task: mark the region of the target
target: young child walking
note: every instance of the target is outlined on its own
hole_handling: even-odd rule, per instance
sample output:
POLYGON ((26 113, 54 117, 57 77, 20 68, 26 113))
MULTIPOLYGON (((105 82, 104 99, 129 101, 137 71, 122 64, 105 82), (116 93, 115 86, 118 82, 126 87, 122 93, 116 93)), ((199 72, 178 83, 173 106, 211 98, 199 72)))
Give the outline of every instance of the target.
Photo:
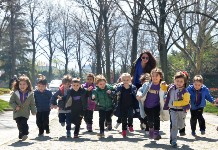
MULTIPOLYGON (((78 78, 73 78, 72 81, 72 87, 69 91, 67 95, 62 98, 64 100, 66 100, 66 104, 65 107, 70 109, 71 111, 71 124, 72 122, 75 126, 74 134, 74 138, 79 138, 79 132, 82 119, 87 108, 87 104, 88 92, 83 88, 81 88, 80 79, 78 78)), ((87 90, 89 91, 93 88, 91 87, 90 86, 87 90)), ((58 98, 61 99, 61 97, 58 98)))
MULTIPOLYGON (((142 89, 140 89, 137 93, 137 99, 142 101, 142 105, 144 105, 144 110, 147 117, 147 122, 149 129, 149 138, 152 139, 157 140, 161 139, 161 136, 159 132, 160 128, 160 115, 162 120, 168 120, 166 119, 162 119, 164 116, 162 112, 163 105, 164 99, 163 101, 164 95, 164 91, 161 89, 160 84, 163 79, 163 73, 161 69, 157 68, 156 68, 151 71, 151 81, 150 83, 146 82, 143 84, 142 89)), ((168 111, 166 114, 167 115, 168 111)))
POLYGON ((30 110, 33 116, 34 115, 36 114, 35 100, 34 99, 32 85, 28 77, 24 75, 23 75, 19 77, 19 78, 13 86, 13 91, 11 94, 10 100, 9 103, 10 105, 13 109, 13 119, 16 121, 18 130, 19 130, 19 134, 18 138, 23 140, 23 141, 27 139, 28 137, 29 131, 29 127, 27 123, 27 119, 28 121, 30 114, 30 110))
MULTIPOLYGON (((93 113, 95 109, 96 105, 96 104, 91 98, 91 92, 90 95, 88 97, 87 108, 84 115, 84 119, 86 123, 87 130, 88 132, 92 132, 93 130, 92 131, 93 117, 93 113)), ((92 90, 95 88, 94 83, 95 78, 94 74, 90 73, 88 75, 87 73, 86 81, 82 86, 83 88, 88 89, 90 86, 92 90)))
POLYGON ((70 89, 72 81, 72 77, 69 75, 64 75, 63 77, 61 86, 60 86, 58 91, 52 96, 51 101, 51 108, 57 108, 58 106, 58 111, 59 123, 64 127, 66 122, 66 135, 67 137, 71 137, 71 110, 65 108, 65 102, 64 100, 58 100, 58 96, 59 97, 62 97, 67 95, 67 91, 70 89), (58 101, 57 103, 57 99, 58 101))
POLYGON ((193 79, 193 84, 190 84, 187 89, 190 94, 190 102, 191 106, 190 110, 191 114, 190 124, 191 124, 192 135, 195 136, 196 134, 195 130, 196 130, 197 119, 199 124, 201 134, 204 135, 205 133, 206 126, 205 125, 205 120, 203 116, 203 112, 204 108, 206 105, 206 100, 212 103, 213 104, 215 104, 215 100, 214 99, 211 95, 208 88, 203 84, 203 77, 200 75, 195 75, 193 79))
POLYGON ((109 84, 106 84, 107 82, 106 78, 102 75, 97 75, 95 80, 96 86, 96 90, 95 88, 92 92, 92 99, 94 99, 96 103, 97 108, 99 112, 99 121, 100 133, 96 135, 98 135, 100 137, 104 137, 104 123, 105 119, 106 119, 108 130, 111 130, 112 128, 112 121, 111 117, 113 110, 112 98, 110 96, 112 88, 109 84))
POLYGON ((144 107, 144 103, 141 103, 143 102, 139 99, 142 98, 137 96, 142 96, 143 90, 144 92, 146 87, 147 89, 149 84, 150 84, 151 78, 149 73, 144 73, 146 74, 142 74, 140 78, 140 81, 143 86, 138 89, 136 97, 139 102, 140 114, 140 116, 141 120, 140 120, 144 129, 145 129, 145 132, 148 136, 149 132, 149 128, 147 120, 147 115, 145 114, 144 107))
POLYGON ((47 85, 47 81, 43 76, 41 79, 40 77, 38 81, 37 82, 37 88, 34 92, 34 96, 37 110, 36 117, 36 123, 38 127, 39 131, 38 137, 39 136, 43 136, 44 134, 44 129, 46 132, 46 134, 48 134, 50 133, 49 124, 50 106, 50 100, 52 96, 52 92, 46 89, 47 85))
POLYGON ((172 147, 177 147, 177 136, 178 130, 184 128, 185 126, 185 120, 187 112, 190 108, 190 103, 189 105, 190 99, 190 95, 186 88, 187 81, 187 77, 186 74, 180 71, 174 75, 174 84, 171 85, 168 89, 166 101, 164 105, 164 109, 167 110, 168 110, 169 108, 171 125, 170 130, 170 142, 172 147))
POLYGON ((118 85, 118 86, 116 89, 116 93, 119 93, 120 96, 118 96, 119 98, 115 113, 113 114, 121 119, 122 125, 122 136, 125 137, 127 136, 127 125, 129 130, 131 132, 135 131, 133 129, 133 116, 135 111, 135 113, 139 112, 139 106, 138 102, 136 98, 136 90, 137 90, 135 86, 131 84, 131 75, 128 73, 123 73, 121 76, 122 84, 118 85), (127 119, 128 120, 128 124, 127 123, 127 119))

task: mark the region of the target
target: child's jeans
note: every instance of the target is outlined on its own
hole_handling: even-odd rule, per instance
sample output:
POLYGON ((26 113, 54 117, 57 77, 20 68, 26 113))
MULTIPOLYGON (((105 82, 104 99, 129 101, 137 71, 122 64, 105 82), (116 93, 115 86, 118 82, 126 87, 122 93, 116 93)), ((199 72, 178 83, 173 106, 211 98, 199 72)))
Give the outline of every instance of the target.
POLYGON ((170 118, 171 122, 170 137, 170 141, 175 142, 177 141, 177 136, 178 130, 184 128, 185 126, 185 122, 186 114, 188 114, 184 111, 182 110, 184 109, 176 109, 170 108, 170 118))
POLYGON ((99 110, 99 120, 100 132, 104 132, 104 126, 105 118, 107 123, 111 123, 112 121, 111 117, 112 111, 112 110, 107 111, 103 110, 99 110))
POLYGON ((19 135, 24 136, 22 135, 27 135, 30 133, 28 131, 29 127, 27 123, 27 121, 28 119, 24 117, 19 117, 15 118, 19 132, 19 135))
POLYGON ((59 122, 62 123, 66 122, 66 130, 71 130, 71 113, 70 112, 68 113, 59 113, 58 118, 59 116, 59 122))

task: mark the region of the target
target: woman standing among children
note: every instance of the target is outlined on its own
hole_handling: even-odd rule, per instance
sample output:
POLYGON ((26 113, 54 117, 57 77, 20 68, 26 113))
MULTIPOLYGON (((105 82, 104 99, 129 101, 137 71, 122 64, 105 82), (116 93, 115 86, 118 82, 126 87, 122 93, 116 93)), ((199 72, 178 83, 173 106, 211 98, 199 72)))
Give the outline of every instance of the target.
POLYGON ((36 117, 36 123, 38 127, 39 131, 38 137, 39 136, 43 136, 44 134, 44 130, 46 130, 46 134, 48 134, 50 133, 49 124, 50 106, 50 100, 52 96, 52 92, 51 91, 46 89, 47 87, 47 79, 46 81, 45 77, 41 77, 43 78, 39 78, 37 82, 37 88, 34 92, 34 96, 37 110, 36 117))
POLYGON ((188 109, 189 111, 190 105, 189 106, 190 99, 190 95, 186 88, 187 81, 187 77, 186 74, 180 71, 176 73, 174 77, 174 84, 171 85, 168 90, 166 101, 164 105, 164 109, 167 110, 169 109, 170 115, 171 126, 170 133, 170 142, 172 146, 173 147, 177 147, 177 136, 178 130, 184 128, 185 126, 185 120, 188 109))
MULTIPOLYGON (((142 85, 140 81, 140 76, 145 73, 149 73, 150 75, 152 68, 153 70, 156 66, 156 61, 152 54, 148 51, 143 51, 137 59, 133 64, 133 66, 131 70, 131 76, 133 77, 132 80, 133 85, 135 85, 138 90, 142 85)), ((141 123, 140 127, 142 128, 140 129, 144 129, 143 124, 145 124, 146 120, 145 122, 142 118, 139 118, 139 119, 141 123)))
POLYGON ((127 73, 123 73, 121 76, 122 84, 118 85, 118 86, 116 89, 116 93, 119 93, 119 97, 118 104, 116 110, 114 114, 115 115, 120 118, 121 118, 122 126, 122 136, 125 137, 126 137, 127 125, 127 119, 128 121, 128 127, 130 132, 133 132, 133 116, 135 111, 135 113, 139 112, 139 106, 138 102, 136 98, 136 88, 135 86, 131 84, 131 75, 127 73))
POLYGON ((106 119, 108 131, 112 129, 112 122, 111 115, 113 111, 113 108, 112 99, 110 96, 112 87, 110 85, 106 84, 107 82, 106 78, 102 75, 97 75, 95 80, 96 84, 96 89, 92 91, 92 99, 94 99, 96 103, 97 108, 99 111, 99 119, 100 133, 97 135, 100 137, 104 137, 104 123, 105 119, 106 119))
POLYGON ((191 124, 192 135, 195 136, 196 134, 195 129, 196 131, 196 127, 197 121, 198 120, 199 125, 201 134, 204 135, 205 133, 206 126, 205 125, 205 120, 203 116, 203 110, 206 105, 206 100, 207 100, 213 104, 215 104, 214 98, 211 95, 208 88, 203 84, 203 77, 200 75, 196 75, 193 79, 193 84, 189 85, 189 86, 187 89, 190 94, 191 101, 190 102, 191 106, 190 110, 191 114, 190 124, 191 124))
POLYGON ((34 99, 32 86, 30 81, 28 77, 24 75, 21 75, 14 85, 12 95, 11 95, 9 103, 10 105, 13 109, 13 119, 16 121, 19 132, 19 139, 26 140, 28 137, 29 131, 29 127, 27 123, 27 119, 28 121, 30 114, 30 110, 33 116, 34 115, 36 114, 35 100, 34 99))
MULTIPOLYGON (((96 104, 91 98, 91 92, 89 96, 88 95, 87 110, 85 111, 84 118, 84 119, 86 123, 88 132, 92 132, 93 131, 92 128, 93 120, 92 122, 93 118, 93 113, 95 109, 96 105, 96 104)), ((91 87, 91 91, 92 90, 95 88, 94 83, 95 78, 94 74, 90 73, 88 75, 87 73, 86 82, 81 86, 86 89, 87 89, 91 87)))

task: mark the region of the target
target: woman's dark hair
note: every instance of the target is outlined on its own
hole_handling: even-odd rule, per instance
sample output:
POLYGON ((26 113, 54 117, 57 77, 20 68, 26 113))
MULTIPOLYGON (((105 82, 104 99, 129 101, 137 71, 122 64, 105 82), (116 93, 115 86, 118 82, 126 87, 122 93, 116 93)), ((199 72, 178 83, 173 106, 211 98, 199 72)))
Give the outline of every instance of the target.
POLYGON ((137 62, 140 60, 143 54, 147 54, 149 58, 149 59, 145 67, 144 69, 143 67, 143 73, 151 73, 151 70, 155 68, 156 68, 156 61, 152 54, 148 51, 147 50, 142 52, 137 60, 137 62))

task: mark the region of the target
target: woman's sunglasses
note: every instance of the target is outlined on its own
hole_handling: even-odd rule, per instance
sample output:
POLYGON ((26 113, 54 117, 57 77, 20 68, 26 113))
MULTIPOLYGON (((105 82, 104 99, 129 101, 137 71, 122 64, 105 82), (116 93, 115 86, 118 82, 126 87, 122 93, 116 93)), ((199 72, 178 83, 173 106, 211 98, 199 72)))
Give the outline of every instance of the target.
POLYGON ((141 57, 141 59, 149 60, 149 57, 141 57))

